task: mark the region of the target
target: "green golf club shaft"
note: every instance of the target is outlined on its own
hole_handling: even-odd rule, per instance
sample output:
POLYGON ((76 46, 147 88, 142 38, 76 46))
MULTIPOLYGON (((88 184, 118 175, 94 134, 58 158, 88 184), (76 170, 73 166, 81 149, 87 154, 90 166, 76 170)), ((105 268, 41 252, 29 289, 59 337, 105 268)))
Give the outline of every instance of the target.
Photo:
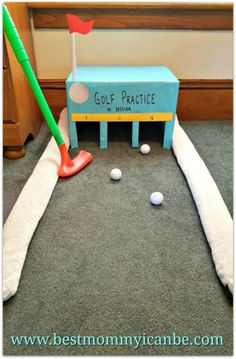
POLYGON ((3 28, 6 35, 18 61, 20 64, 26 76, 37 101, 42 112, 44 116, 46 122, 50 130, 58 145, 64 144, 63 138, 51 111, 49 107, 32 68, 26 51, 21 40, 7 7, 3 4, 3 28))

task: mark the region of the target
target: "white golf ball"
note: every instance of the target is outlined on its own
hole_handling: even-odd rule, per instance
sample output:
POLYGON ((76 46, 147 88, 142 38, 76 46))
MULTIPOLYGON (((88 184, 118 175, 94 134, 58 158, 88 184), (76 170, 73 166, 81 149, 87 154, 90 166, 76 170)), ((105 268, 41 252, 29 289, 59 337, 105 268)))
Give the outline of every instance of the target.
POLYGON ((120 169, 114 168, 116 169, 111 170, 110 174, 110 178, 113 180, 117 181, 121 179, 122 175, 122 173, 120 169))
POLYGON ((163 194, 159 192, 155 192, 151 194, 150 198, 150 202, 154 205, 159 205, 163 202, 164 198, 163 194))
POLYGON ((144 144, 140 147, 140 151, 141 153, 147 155, 145 154, 149 154, 150 150, 150 146, 148 144, 144 144))

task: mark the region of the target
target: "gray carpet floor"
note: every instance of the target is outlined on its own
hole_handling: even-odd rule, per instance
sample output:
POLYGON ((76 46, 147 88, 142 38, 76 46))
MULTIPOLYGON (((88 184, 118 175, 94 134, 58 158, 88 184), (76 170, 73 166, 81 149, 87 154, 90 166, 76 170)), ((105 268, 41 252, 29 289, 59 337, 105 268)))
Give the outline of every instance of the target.
MULTIPOLYGON (((123 355, 200 355, 232 354, 233 347, 232 300, 217 277, 211 255, 190 190, 171 150, 163 150, 161 146, 161 135, 156 124, 141 124, 141 142, 151 144, 151 154, 144 156, 130 146, 131 125, 111 125, 109 150, 98 150, 98 126, 80 125, 81 146, 94 154, 94 161, 76 176, 59 180, 48 206, 31 242, 17 294, 4 304, 3 350, 5 355, 92 355, 96 354, 123 355), (129 346, 24 346, 13 346, 9 337, 28 335, 51 335, 55 331, 58 335, 125 336, 138 335, 163 336, 175 333, 180 336, 224 336, 224 346, 140 346, 137 350, 129 346), (155 191, 161 191, 166 197, 161 207, 153 207, 149 202, 149 195, 155 191), (121 168, 123 175, 122 180, 116 183, 109 180, 109 171, 115 167, 121 168)), ((232 122, 220 121, 216 122, 186 122, 182 125, 208 167, 219 188, 231 215, 233 210, 232 186, 232 122)), ((45 125, 36 140, 28 143, 26 158, 14 161, 4 159, 3 185, 4 221, 44 149, 50 137, 45 125)))

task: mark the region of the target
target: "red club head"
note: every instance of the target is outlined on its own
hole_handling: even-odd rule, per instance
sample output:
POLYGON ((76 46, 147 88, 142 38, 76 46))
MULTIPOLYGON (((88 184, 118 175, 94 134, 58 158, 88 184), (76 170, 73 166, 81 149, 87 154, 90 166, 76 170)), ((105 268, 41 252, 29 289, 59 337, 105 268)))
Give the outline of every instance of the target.
POLYGON ((92 161, 93 157, 89 152, 82 150, 79 153, 72 161, 71 158, 70 158, 66 147, 65 144, 58 146, 60 151, 61 157, 61 163, 58 172, 59 177, 68 177, 73 175, 77 173, 81 170, 89 163, 92 161))

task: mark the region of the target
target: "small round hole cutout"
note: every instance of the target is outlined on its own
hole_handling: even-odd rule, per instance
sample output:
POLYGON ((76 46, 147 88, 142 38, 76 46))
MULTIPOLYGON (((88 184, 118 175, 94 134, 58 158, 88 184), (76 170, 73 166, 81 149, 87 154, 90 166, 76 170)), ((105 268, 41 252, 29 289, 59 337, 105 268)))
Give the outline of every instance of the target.
POLYGON ((79 104, 83 104, 84 103, 88 100, 89 96, 89 91, 87 87, 84 84, 80 83, 76 83, 72 84, 69 90, 69 95, 72 101, 79 104))

